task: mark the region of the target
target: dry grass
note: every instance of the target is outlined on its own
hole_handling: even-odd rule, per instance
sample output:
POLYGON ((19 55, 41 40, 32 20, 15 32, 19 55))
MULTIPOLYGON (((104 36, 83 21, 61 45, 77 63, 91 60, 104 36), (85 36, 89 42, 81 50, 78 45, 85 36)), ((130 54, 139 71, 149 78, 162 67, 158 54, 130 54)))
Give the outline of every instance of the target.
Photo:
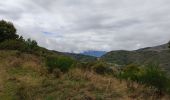
MULTIPOLYGON (((152 91, 141 86, 140 86, 132 91, 131 91, 127 88, 126 87, 126 82, 123 81, 121 82, 117 79, 111 76, 101 75, 99 75, 91 71, 85 71, 78 68, 71 69, 68 73, 62 74, 62 72, 59 78, 53 77, 53 74, 47 74, 47 73, 44 67, 45 65, 43 62, 42 58, 33 55, 27 54, 20 54, 19 55, 17 51, 0 51, 0 94, 1 100, 156 100, 152 95, 152 91)), ((169 100, 169 96, 165 96, 162 100, 169 100)), ((160 100, 162 99, 157 99, 160 100)))

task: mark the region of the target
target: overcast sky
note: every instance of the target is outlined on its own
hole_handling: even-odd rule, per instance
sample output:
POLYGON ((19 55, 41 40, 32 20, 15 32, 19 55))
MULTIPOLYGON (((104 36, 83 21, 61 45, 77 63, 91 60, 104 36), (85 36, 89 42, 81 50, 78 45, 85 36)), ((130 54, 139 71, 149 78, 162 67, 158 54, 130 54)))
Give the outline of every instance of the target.
POLYGON ((100 50, 105 51, 125 49, 126 50, 132 50, 137 49, 142 47, 153 46, 165 43, 170 40, 170 0, 1 0, 0 5, 0 19, 2 19, 13 22, 16 27, 18 31, 18 34, 22 35, 26 38, 31 38, 37 40, 40 46, 46 47, 46 48, 64 52, 81 52, 87 50, 100 50))

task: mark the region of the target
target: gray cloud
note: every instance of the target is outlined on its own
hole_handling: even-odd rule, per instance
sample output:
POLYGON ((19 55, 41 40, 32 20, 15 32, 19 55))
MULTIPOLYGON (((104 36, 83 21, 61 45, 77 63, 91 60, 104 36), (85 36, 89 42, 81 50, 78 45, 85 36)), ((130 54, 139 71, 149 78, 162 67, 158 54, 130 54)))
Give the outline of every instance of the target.
POLYGON ((170 0, 133 0, 129 1, 125 0, 14 0, 6 0, 0 3, 0 19, 5 19, 13 22, 16 26, 18 30, 18 34, 22 35, 26 38, 30 37, 37 40, 40 45, 47 48, 65 52, 79 52, 87 50, 106 50, 106 51, 122 49, 130 50, 137 49, 142 47, 158 45, 166 42, 170 40, 170 0))

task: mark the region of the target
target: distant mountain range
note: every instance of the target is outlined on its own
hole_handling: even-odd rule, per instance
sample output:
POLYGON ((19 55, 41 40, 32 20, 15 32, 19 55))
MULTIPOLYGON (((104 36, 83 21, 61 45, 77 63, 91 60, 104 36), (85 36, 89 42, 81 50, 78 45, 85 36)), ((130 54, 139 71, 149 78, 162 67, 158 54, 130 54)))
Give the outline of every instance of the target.
POLYGON ((108 52, 102 51, 86 51, 80 54, 87 55, 96 57, 100 57, 107 53, 108 52))
POLYGON ((101 61, 102 60, 109 63, 113 63, 121 65, 125 65, 129 64, 134 63, 142 65, 149 63, 159 63, 161 67, 164 67, 165 69, 170 71, 170 51, 168 47, 168 44, 164 44, 162 45, 161 45, 153 47, 149 47, 136 50, 132 51, 120 50, 116 51, 112 51, 107 53, 101 57, 101 61))

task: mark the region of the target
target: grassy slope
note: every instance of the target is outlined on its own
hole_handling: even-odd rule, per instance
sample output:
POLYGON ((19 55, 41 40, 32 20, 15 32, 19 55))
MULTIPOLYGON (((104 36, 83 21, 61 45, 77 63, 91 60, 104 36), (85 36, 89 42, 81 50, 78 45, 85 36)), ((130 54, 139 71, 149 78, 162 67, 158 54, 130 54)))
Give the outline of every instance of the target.
POLYGON ((45 64, 44 63, 43 58, 39 57, 29 54, 20 54, 19 52, 15 51, 0 51, 0 96, 1 100, 125 100, 142 99, 146 100, 152 97, 150 93, 152 93, 141 87, 137 89, 133 92, 130 92, 126 87, 126 86, 125 82, 121 82, 118 80, 110 76, 104 76, 98 75, 92 72, 87 71, 83 71, 79 69, 76 68, 69 71, 68 73, 62 74, 60 78, 55 78, 52 74, 48 74, 45 68, 45 64))

